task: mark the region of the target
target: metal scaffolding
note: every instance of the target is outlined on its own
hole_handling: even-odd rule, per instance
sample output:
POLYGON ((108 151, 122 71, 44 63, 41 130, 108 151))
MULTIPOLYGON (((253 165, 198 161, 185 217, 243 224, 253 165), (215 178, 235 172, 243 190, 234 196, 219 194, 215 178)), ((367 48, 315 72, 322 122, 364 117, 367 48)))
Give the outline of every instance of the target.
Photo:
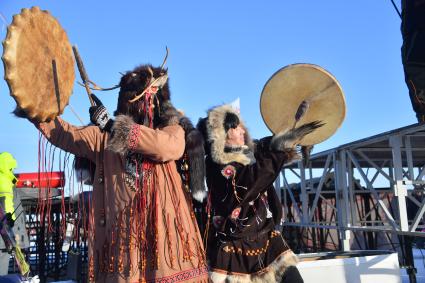
POLYGON ((284 205, 285 215, 291 215, 284 220, 283 226, 292 227, 320 229, 327 229, 336 231, 341 250, 350 251, 350 241, 356 232, 387 232, 391 235, 397 236, 401 235, 425 237, 424 221, 425 203, 424 193, 425 157, 425 125, 415 124, 340 146, 336 148, 312 155, 306 166, 299 162, 285 166, 275 183, 276 188, 280 188, 281 201, 284 205), (369 206, 366 210, 359 207, 359 199, 366 199, 369 206), (324 211, 330 212, 328 217, 323 217, 324 211))

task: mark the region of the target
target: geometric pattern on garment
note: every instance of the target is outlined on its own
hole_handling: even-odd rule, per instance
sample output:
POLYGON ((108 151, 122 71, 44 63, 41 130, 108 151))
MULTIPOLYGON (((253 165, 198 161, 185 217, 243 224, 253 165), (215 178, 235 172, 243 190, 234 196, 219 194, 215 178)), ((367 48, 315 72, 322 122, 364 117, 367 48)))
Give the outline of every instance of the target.
POLYGON ((126 156, 125 159, 125 183, 129 186, 131 190, 136 191, 142 186, 143 182, 143 161, 142 154, 129 151, 128 151, 126 156))
POLYGON ((167 283, 182 282, 198 277, 202 275, 208 274, 208 268, 204 266, 204 267, 197 268, 190 270, 183 271, 174 275, 155 279, 156 280, 148 280, 147 283, 167 283))

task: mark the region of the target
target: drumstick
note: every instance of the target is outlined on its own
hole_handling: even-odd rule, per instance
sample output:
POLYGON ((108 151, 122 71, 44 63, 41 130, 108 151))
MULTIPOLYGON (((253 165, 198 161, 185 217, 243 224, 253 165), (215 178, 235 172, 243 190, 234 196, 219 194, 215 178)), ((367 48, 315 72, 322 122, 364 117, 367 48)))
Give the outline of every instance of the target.
POLYGON ((331 82, 320 91, 309 96, 308 99, 303 100, 300 104, 295 115, 295 120, 293 126, 293 130, 300 119, 303 117, 309 108, 310 106, 310 102, 311 102, 317 99, 327 92, 330 88, 336 86, 336 84, 332 82, 331 82))
POLYGON ((307 100, 303 100, 300 104, 298 108, 294 118, 295 118, 294 123, 292 129, 295 129, 297 123, 304 115, 307 111, 309 107, 310 106, 308 101, 307 100))
POLYGON ((90 101, 91 105, 91 106, 95 106, 95 104, 91 96, 91 91, 89 87, 89 79, 85 70, 82 60, 80 56, 77 48, 76 45, 73 45, 72 47, 74 55, 77 65, 80 75, 84 85, 90 101))
POLYGON ((55 93, 58 106, 58 114, 59 116, 60 108, 60 98, 59 81, 57 72, 56 61, 54 58, 52 61, 52 64, 53 78, 55 89, 55 93))

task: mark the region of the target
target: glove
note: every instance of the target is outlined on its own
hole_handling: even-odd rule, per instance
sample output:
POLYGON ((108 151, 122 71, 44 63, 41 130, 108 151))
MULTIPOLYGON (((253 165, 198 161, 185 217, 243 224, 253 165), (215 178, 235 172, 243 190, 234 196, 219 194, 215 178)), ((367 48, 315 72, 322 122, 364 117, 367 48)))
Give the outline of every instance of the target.
POLYGON ((89 108, 90 118, 91 122, 96 125, 103 131, 105 131, 111 133, 112 125, 113 127, 114 120, 110 118, 110 117, 107 110, 102 103, 99 98, 93 94, 91 94, 91 96, 96 105, 89 108))

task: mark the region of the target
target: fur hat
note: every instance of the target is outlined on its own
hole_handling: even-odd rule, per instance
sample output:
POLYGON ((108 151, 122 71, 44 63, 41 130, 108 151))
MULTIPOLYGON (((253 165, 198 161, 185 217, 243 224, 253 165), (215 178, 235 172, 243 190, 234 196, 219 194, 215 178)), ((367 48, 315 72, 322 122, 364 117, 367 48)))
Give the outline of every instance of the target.
POLYGON ((170 100, 170 93, 168 83, 167 71, 159 67, 153 67, 151 64, 139 66, 123 75, 119 84, 120 89, 116 112, 114 112, 114 116, 121 115, 128 115, 132 117, 136 123, 143 124, 145 119, 145 114, 139 104, 144 101, 141 96, 135 101, 130 101, 133 100, 145 92, 148 87, 153 86, 157 86, 159 89, 153 101, 154 105, 154 128, 159 123, 159 119, 162 114, 161 107, 164 103, 170 100))
MULTIPOLYGON (((255 146, 238 112, 229 105, 223 105, 209 110, 207 118, 201 119, 198 123, 198 128, 204 135, 206 142, 205 152, 210 155, 213 161, 220 164, 227 164, 231 162, 236 162, 247 165, 256 161, 252 154, 255 150, 255 146), (235 121, 239 121, 240 125, 245 129, 245 144, 242 148, 238 147, 238 150, 233 150, 226 145, 227 131, 230 127, 235 127, 235 121)), ((324 125, 321 121, 314 121, 298 127, 280 132, 272 137, 268 145, 272 151, 292 151, 290 160, 297 157, 294 149, 302 138, 324 125)))
POLYGON ((119 86, 120 88, 117 109, 114 114, 117 116, 113 129, 114 134, 108 144, 108 148, 113 151, 125 155, 128 149, 128 146, 126 141, 133 123, 142 124, 146 124, 146 114, 141 104, 143 101, 143 94, 149 87, 154 86, 158 87, 158 91, 153 98, 153 112, 154 110, 153 125, 154 128, 160 128, 172 125, 179 125, 185 130, 185 150, 188 160, 179 159, 176 163, 189 162, 189 188, 194 198, 201 202, 206 195, 204 181, 205 170, 204 163, 203 137, 196 128, 194 128, 190 120, 186 117, 173 106, 170 100, 170 91, 169 91, 167 70, 149 65, 142 65, 129 72, 122 76, 119 86))

